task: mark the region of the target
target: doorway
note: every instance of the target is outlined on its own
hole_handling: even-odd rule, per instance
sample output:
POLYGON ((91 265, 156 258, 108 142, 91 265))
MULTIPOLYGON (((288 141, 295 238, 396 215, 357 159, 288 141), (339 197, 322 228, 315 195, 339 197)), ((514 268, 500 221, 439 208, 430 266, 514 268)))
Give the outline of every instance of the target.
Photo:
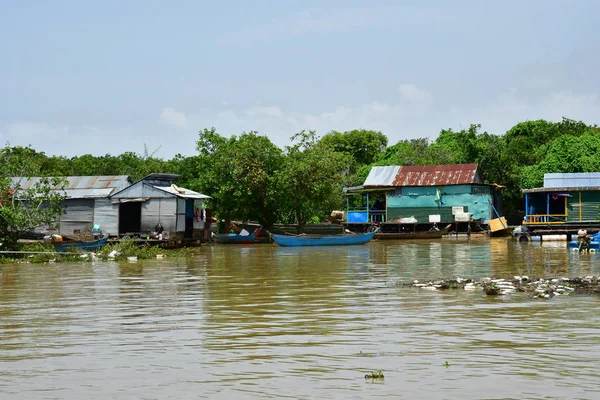
POLYGON ((119 206, 119 234, 124 234, 139 233, 141 230, 141 210, 142 202, 129 202, 127 203, 121 203, 119 206))

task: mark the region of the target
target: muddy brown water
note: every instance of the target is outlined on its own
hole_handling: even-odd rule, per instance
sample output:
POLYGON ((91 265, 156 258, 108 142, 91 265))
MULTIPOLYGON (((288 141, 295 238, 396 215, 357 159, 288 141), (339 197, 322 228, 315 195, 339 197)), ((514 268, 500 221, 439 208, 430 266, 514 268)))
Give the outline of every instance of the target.
POLYGON ((577 276, 600 275, 600 254, 570 254, 563 243, 552 245, 520 244, 504 239, 446 239, 434 241, 373 242, 364 246, 328 248, 281 248, 269 245, 201 247, 194 257, 121 263, 109 262, 0 266, 0 399, 214 399, 279 398, 302 399, 402 398, 407 399, 600 398, 600 299, 596 296, 562 296, 547 300, 533 299, 523 294, 498 297, 463 290, 435 291, 398 287, 398 282, 448 277, 577 276), (365 380, 365 374, 378 370, 384 373, 384 380, 365 380))

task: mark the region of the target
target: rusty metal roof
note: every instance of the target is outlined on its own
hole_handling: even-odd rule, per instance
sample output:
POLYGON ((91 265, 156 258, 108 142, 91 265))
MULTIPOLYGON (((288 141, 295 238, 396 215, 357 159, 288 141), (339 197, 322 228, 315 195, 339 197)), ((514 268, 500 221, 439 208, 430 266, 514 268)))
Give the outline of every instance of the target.
POLYGON ((364 182, 363 186, 392 186, 395 178, 400 167, 398 166, 375 166, 371 168, 368 176, 364 182))
MULTIPOLYGON (((125 175, 119 176, 75 176, 65 177, 67 182, 64 188, 68 198, 81 198, 106 197, 112 193, 122 189, 130 185, 131 181, 130 177, 125 175)), ((12 177, 13 187, 18 185, 22 189, 26 190, 31 188, 43 178, 37 177, 33 177, 29 178, 23 177, 12 177)))
POLYGON ((417 166, 401 166, 398 171, 393 182, 393 186, 399 187, 408 186, 430 186, 453 185, 482 183, 478 173, 478 164, 453 164, 451 165, 417 166))

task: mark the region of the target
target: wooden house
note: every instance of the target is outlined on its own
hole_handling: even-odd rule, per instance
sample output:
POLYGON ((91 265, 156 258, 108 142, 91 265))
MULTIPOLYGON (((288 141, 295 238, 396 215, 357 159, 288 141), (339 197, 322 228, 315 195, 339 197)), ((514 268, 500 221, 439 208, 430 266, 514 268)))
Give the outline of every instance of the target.
POLYGON ((111 195, 112 204, 118 207, 119 224, 118 229, 119 235, 141 234, 145 236, 162 229, 165 240, 172 240, 181 241, 185 239, 199 240, 203 238, 207 216, 205 203, 209 196, 187 189, 177 187, 173 182, 179 175, 174 174, 154 173, 111 195))
POLYGON ((456 164, 451 165, 417 166, 391 166, 373 167, 363 185, 344 189, 347 200, 347 223, 363 224, 376 222, 389 223, 393 222, 420 223, 445 223, 477 221, 484 224, 497 217, 497 212, 501 212, 501 198, 498 190, 500 186, 483 183, 477 164, 456 164))
POLYGON ((587 225, 600 225, 600 172, 592 173, 549 173, 544 175, 544 186, 540 188, 522 189, 525 199, 525 216, 522 224, 532 228, 544 226, 559 228, 574 225, 583 227, 587 225))

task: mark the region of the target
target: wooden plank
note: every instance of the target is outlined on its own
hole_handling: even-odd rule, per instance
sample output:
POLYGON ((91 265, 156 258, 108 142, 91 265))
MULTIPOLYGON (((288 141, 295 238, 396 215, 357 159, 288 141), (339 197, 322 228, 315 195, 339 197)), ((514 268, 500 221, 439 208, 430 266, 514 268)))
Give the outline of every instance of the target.
POLYGON ((507 228, 508 226, 505 217, 503 217, 499 218, 493 219, 489 221, 489 227, 491 232, 495 232, 503 230, 507 228))

